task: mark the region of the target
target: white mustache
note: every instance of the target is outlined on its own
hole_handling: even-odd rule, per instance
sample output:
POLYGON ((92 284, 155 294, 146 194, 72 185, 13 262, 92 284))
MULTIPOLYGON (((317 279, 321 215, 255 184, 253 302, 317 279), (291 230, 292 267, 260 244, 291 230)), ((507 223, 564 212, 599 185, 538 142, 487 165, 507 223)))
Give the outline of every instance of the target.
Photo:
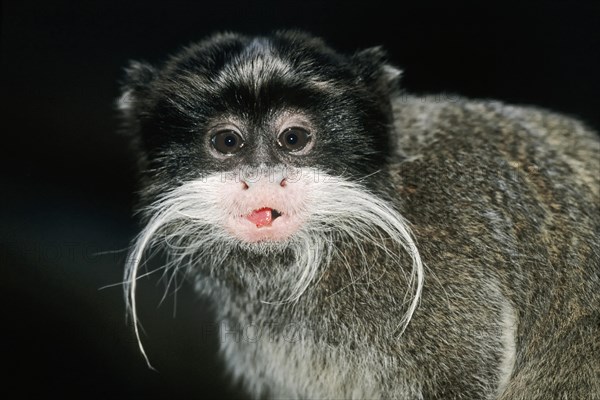
POLYGON ((292 184, 303 185, 303 200, 304 224, 285 242, 244 243, 222 228, 229 215, 222 197, 223 186, 230 185, 219 173, 183 184, 167 193, 141 212, 148 216, 148 223, 134 241, 126 264, 125 289, 127 309, 132 319, 139 347, 149 366, 151 366, 141 341, 136 303, 136 284, 143 261, 151 248, 165 250, 167 255, 166 271, 191 270, 201 264, 211 269, 226 268, 225 262, 231 253, 241 249, 265 256, 272 255, 287 250, 291 255, 289 263, 274 270, 279 289, 271 295, 278 298, 260 299, 263 303, 274 304, 297 302, 336 256, 342 259, 349 271, 355 268, 357 263, 368 265, 365 244, 374 245, 384 254, 391 264, 404 268, 394 250, 400 247, 410 255, 412 262, 409 283, 405 294, 412 297, 398 328, 401 335, 409 323, 418 305, 424 281, 424 267, 407 222, 392 206, 374 194, 361 184, 311 168, 303 168, 292 184), (335 240, 340 240, 356 249, 360 259, 349 261, 339 250, 335 240))

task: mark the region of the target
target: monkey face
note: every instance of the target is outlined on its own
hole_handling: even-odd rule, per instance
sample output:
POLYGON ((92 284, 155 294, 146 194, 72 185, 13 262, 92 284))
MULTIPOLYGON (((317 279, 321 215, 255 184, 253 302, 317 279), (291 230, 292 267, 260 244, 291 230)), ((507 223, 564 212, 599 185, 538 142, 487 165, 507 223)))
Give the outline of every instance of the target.
POLYGON ((286 240, 308 217, 311 200, 311 185, 325 176, 361 179, 379 170, 389 155, 391 121, 389 94, 394 88, 399 72, 383 64, 384 53, 379 49, 368 49, 349 58, 336 53, 319 40, 300 33, 280 32, 269 38, 250 38, 233 34, 218 35, 185 49, 158 69, 145 64, 133 63, 128 71, 128 78, 119 104, 125 116, 126 130, 133 135, 142 166, 143 202, 150 203, 167 193, 191 182, 211 180, 210 190, 203 188, 213 196, 205 205, 225 232, 247 242, 286 240))
MULTIPOLYGON (((348 57, 335 52, 318 39, 296 32, 280 32, 266 38, 250 38, 234 34, 218 35, 184 49, 158 68, 139 63, 131 63, 119 104, 124 120, 124 127, 138 153, 142 187, 140 208, 145 224, 130 253, 126 279, 130 307, 135 321, 135 283, 143 255, 154 245, 166 248, 169 259, 165 269, 193 271, 196 275, 219 279, 234 288, 268 297, 263 300, 291 301, 298 299, 332 260, 348 260, 347 248, 358 254, 357 264, 368 264, 365 247, 370 244, 385 257, 397 258, 400 249, 406 250, 413 260, 413 273, 420 292, 422 265, 404 220, 380 195, 387 186, 381 171, 392 151, 392 119, 390 97, 396 90, 399 71, 385 64, 385 53, 379 48, 369 49, 348 57)), ((414 301, 408 315, 416 305, 414 301)))
POLYGON ((245 241, 284 240, 294 233, 306 218, 311 193, 308 183, 331 176, 359 179, 379 171, 389 154, 391 121, 389 95, 394 89, 399 72, 383 64, 384 54, 380 49, 370 49, 347 58, 328 48, 321 40, 300 33, 280 32, 269 38, 250 38, 233 34, 218 35, 185 49, 158 69, 145 64, 133 63, 128 71, 128 78, 119 104, 125 116, 126 130, 133 135, 142 166, 143 202, 150 203, 166 193, 187 183, 211 178, 215 214, 223 214, 218 224, 229 233, 245 241))

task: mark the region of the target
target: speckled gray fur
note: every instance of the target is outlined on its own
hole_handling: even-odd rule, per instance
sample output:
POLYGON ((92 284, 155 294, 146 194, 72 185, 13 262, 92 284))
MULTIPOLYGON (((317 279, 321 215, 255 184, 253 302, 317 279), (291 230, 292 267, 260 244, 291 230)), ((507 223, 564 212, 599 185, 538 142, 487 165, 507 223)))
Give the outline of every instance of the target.
MULTIPOLYGON (((212 258, 204 256, 190 272, 201 295, 213 298, 221 332, 222 353, 233 379, 241 380, 251 396, 279 398, 343 398, 548 400, 553 399, 600 399, 600 144, 597 134, 574 119, 537 108, 511 106, 495 101, 475 101, 458 97, 417 97, 384 87, 398 82, 379 49, 346 60, 309 35, 291 33, 279 37, 300 60, 303 56, 301 44, 322 49, 324 62, 359 64, 336 83, 326 69, 312 63, 307 73, 314 74, 317 88, 338 98, 349 77, 367 72, 348 96, 361 96, 360 84, 371 85, 381 104, 371 99, 367 103, 382 110, 371 118, 388 118, 381 126, 359 121, 345 127, 349 145, 326 142, 339 148, 339 158, 321 150, 303 164, 335 172, 341 164, 350 178, 373 173, 372 168, 361 169, 361 161, 379 171, 364 184, 387 201, 410 223, 425 270, 425 284, 418 307, 404 333, 397 329, 407 307, 410 255, 391 244, 389 250, 399 255, 392 263, 377 243, 364 243, 369 261, 348 269, 347 260, 361 260, 356 248, 341 242, 327 244, 338 249, 331 263, 296 302, 281 304, 262 303, 265 294, 282 288, 269 267, 286 264, 286 251, 264 257, 243 250, 233 251, 219 269, 202 272, 212 258), (367 139, 362 125, 382 130, 387 140, 367 139), (358 60, 371 53, 375 67, 358 60), (350 134, 365 136, 365 149, 350 134)), ((169 115, 169 124, 182 113, 203 123, 208 107, 192 107, 193 90, 205 90, 209 85, 202 77, 207 67, 190 67, 211 42, 233 42, 246 53, 260 51, 267 39, 255 41, 225 35, 191 47, 170 60, 159 75, 149 66, 133 65, 123 89, 129 98, 142 97, 138 103, 122 107, 142 168, 142 207, 185 180, 194 179, 192 165, 213 171, 226 170, 229 166, 212 166, 204 154, 191 157, 195 145, 165 147, 163 130, 160 156, 153 165, 153 143, 143 131, 157 120, 149 116, 176 87, 181 97, 175 116, 169 115), (173 78, 192 71, 200 77, 182 83, 173 78)), ((270 74, 260 75, 263 80, 280 74, 294 74, 282 63, 275 63, 270 74)), ((351 100, 322 107, 323 114, 339 106, 355 107, 351 100)), ((218 60, 219 43, 211 48, 210 56, 218 60)), ((344 123, 329 116, 323 120, 341 127, 344 123)))

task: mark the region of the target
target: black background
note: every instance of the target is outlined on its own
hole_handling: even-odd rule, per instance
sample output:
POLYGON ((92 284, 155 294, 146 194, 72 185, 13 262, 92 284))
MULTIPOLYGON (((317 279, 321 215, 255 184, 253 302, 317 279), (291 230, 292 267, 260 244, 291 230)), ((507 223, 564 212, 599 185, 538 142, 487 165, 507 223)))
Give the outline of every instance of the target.
POLYGON ((230 30, 259 34, 282 28, 301 28, 324 37, 331 45, 345 52, 380 44, 388 49, 391 61, 404 69, 404 85, 409 91, 423 93, 459 93, 470 97, 495 98, 515 103, 534 104, 579 117, 597 130, 600 125, 599 100, 600 10, 596 2, 498 3, 412 2, 389 5, 373 2, 256 2, 124 3, 108 1, 93 3, 31 2, 3 2, 1 39, 2 147, 0 215, 2 338, 3 389, 26 395, 73 394, 79 397, 227 397, 241 397, 239 390, 227 381, 215 353, 217 341, 206 303, 194 298, 185 283, 178 294, 176 308, 172 294, 159 306, 163 288, 155 279, 145 279, 140 293, 145 346, 158 373, 147 369, 125 321, 121 287, 100 288, 121 281, 125 249, 138 229, 131 215, 134 187, 133 159, 125 139, 117 135, 114 104, 123 67, 130 58, 158 62, 181 46, 217 31, 230 30))

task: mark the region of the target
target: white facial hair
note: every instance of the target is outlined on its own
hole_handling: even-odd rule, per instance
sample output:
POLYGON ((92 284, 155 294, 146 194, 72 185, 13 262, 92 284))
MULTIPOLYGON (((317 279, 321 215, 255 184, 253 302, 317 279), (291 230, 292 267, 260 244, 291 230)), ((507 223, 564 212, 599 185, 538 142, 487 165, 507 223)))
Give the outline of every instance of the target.
POLYGON ((278 304, 298 301, 311 285, 317 284, 319 275, 323 273, 336 255, 341 257, 349 271, 356 268, 356 264, 368 264, 364 244, 374 245, 390 260, 390 264, 405 269, 394 249, 402 248, 411 256, 412 262, 408 288, 399 288, 399 297, 410 296, 409 304, 398 329, 402 335, 418 304, 423 286, 424 270, 420 256, 407 223, 391 205, 372 193, 363 185, 310 168, 302 168, 288 185, 301 185, 303 199, 295 199, 294 218, 302 218, 303 222, 298 231, 284 241, 249 243, 240 240, 224 229, 226 219, 240 210, 227 210, 232 200, 224 198, 225 186, 232 184, 219 173, 185 183, 165 194, 141 212, 150 217, 145 227, 133 243, 126 266, 125 287, 127 310, 131 316, 139 347, 149 366, 149 361, 140 339, 140 331, 136 303, 136 285, 140 269, 150 249, 165 250, 167 255, 165 270, 172 272, 193 270, 200 264, 208 267, 207 275, 219 268, 227 268, 225 261, 232 252, 242 250, 265 256, 288 251, 292 256, 288 264, 274 269, 273 274, 279 285, 272 298, 258 298, 263 303, 278 304), (360 254, 360 260, 348 260, 339 251, 340 240, 345 246, 350 245, 360 254))

